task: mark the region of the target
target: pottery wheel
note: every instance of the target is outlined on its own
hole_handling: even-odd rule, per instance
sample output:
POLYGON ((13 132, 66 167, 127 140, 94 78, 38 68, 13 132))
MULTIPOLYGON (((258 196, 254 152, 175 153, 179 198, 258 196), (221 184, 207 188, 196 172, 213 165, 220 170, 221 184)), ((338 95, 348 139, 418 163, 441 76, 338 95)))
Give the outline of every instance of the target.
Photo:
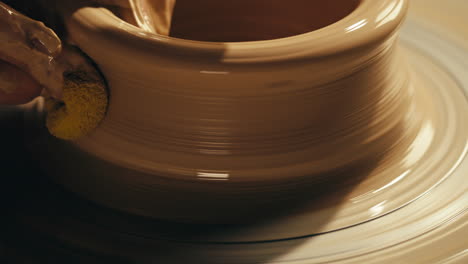
MULTIPOLYGON (((468 102, 466 96, 468 92, 468 47, 461 44, 468 32, 457 31, 462 36, 444 34, 444 24, 436 25, 425 17, 426 12, 421 13, 416 3, 401 33, 401 44, 413 72, 415 91, 421 99, 431 103, 429 118, 425 122, 416 138, 400 162, 411 169, 400 170, 398 162, 385 166, 351 188, 344 187, 314 198, 308 206, 300 209, 292 209, 288 216, 249 226, 207 226, 166 223, 118 212, 87 202, 63 190, 36 173, 18 150, 4 157, 10 175, 2 189, 3 196, 2 239, 0 243, 0 256, 15 264, 18 258, 25 263, 63 263, 73 259, 73 263, 100 263, 111 261, 118 263, 319 263, 327 262, 354 263, 468 263, 468 183, 466 175, 468 168, 467 148, 468 138, 468 127, 465 121, 468 115, 468 102)), ((10 114, 1 114, 2 119, 13 122, 19 112, 9 110, 10 114)), ((448 1, 456 7, 456 1, 448 1)))

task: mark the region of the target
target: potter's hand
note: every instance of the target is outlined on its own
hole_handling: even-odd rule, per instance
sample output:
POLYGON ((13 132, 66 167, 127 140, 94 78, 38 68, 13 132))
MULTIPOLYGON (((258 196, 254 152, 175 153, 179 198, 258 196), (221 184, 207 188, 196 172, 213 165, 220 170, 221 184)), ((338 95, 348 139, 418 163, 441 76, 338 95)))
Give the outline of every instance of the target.
POLYGON ((14 104, 26 102, 40 93, 42 87, 44 87, 48 93, 54 97, 60 98, 63 81, 62 71, 58 70, 59 66, 55 59, 61 52, 62 46, 61 41, 53 31, 45 26, 42 22, 35 21, 21 14, 3 3, 0 2, 0 104, 14 104))
POLYGON ((7 63, 3 61, 0 61, 0 105, 5 104, 22 104, 26 103, 30 101, 41 94, 41 87, 31 76, 12 64, 7 63))

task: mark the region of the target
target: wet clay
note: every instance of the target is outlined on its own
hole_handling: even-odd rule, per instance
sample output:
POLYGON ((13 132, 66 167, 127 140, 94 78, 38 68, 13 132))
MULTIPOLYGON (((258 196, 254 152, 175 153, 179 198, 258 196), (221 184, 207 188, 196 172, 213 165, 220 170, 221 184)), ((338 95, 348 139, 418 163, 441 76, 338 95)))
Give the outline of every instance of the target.
POLYGON ((62 47, 61 41, 53 31, 40 22, 31 19, 23 15, 0 1, 0 59, 11 63, 31 74, 33 78, 48 90, 54 97, 60 97, 63 80, 61 66, 57 63, 56 58, 60 54, 62 47))
POLYGON ((165 36, 169 35, 170 28, 172 23, 174 6, 176 2, 175 0, 131 0, 129 1, 131 9, 137 24, 141 29, 154 33, 165 36))
MULTIPOLYGON (((405 13, 407 1, 386 0, 378 4, 368 0, 359 3, 355 10, 336 10, 342 19, 319 30, 291 37, 255 42, 203 42, 157 35, 123 22, 111 13, 97 8, 80 8, 66 21, 71 39, 97 63, 107 79, 112 94, 107 115, 99 128, 87 137, 66 145, 58 152, 70 160, 60 173, 48 172, 58 181, 76 192, 108 206, 136 213, 170 220, 203 222, 208 221, 235 222, 254 212, 261 214, 279 205, 286 205, 321 182, 350 178, 347 169, 363 166, 368 170, 373 170, 410 146, 425 119, 420 110, 423 106, 415 101, 409 73, 401 57, 396 33, 405 13)), ((316 21, 305 25, 300 31, 313 25, 322 25, 316 21)), ((61 143, 52 143, 59 150, 61 143)))

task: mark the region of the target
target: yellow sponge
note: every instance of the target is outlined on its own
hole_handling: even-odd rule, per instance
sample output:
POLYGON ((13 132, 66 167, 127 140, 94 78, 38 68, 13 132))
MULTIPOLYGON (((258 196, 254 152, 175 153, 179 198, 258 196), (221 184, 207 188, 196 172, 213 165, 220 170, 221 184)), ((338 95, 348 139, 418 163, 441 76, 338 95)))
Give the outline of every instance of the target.
POLYGON ((84 71, 69 72, 64 74, 64 83, 62 100, 51 98, 46 98, 46 108, 48 112, 46 123, 48 129, 51 134, 58 138, 68 140, 74 140, 84 136, 94 130, 99 124, 105 116, 108 103, 108 96, 106 86, 103 80, 84 71))

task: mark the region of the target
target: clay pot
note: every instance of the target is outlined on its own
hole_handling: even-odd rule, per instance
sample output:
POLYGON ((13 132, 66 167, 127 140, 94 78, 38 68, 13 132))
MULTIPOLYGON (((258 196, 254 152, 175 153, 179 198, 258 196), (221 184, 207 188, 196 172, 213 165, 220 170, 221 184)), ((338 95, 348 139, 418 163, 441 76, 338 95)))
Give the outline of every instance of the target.
POLYGON ((243 12, 242 1, 231 1, 233 6, 212 14, 201 6, 198 13, 189 6, 175 10, 173 24, 174 38, 152 34, 125 22, 106 9, 86 7, 75 11, 67 22, 70 39, 95 61, 106 78, 110 89, 110 104, 106 118, 94 133, 73 143, 48 138, 49 153, 44 156, 44 166, 51 177, 71 190, 101 204, 136 214, 176 221, 229 223, 254 219, 258 216, 279 212, 300 200, 303 193, 319 192, 323 182, 346 182, 356 176, 350 170, 362 172, 375 169, 389 156, 408 146, 420 125, 420 120, 412 115, 419 106, 413 100, 406 64, 401 60, 397 43, 397 30, 404 17, 408 0, 335 1, 301 1, 295 6, 282 7, 284 1, 247 1, 256 8, 243 12))

